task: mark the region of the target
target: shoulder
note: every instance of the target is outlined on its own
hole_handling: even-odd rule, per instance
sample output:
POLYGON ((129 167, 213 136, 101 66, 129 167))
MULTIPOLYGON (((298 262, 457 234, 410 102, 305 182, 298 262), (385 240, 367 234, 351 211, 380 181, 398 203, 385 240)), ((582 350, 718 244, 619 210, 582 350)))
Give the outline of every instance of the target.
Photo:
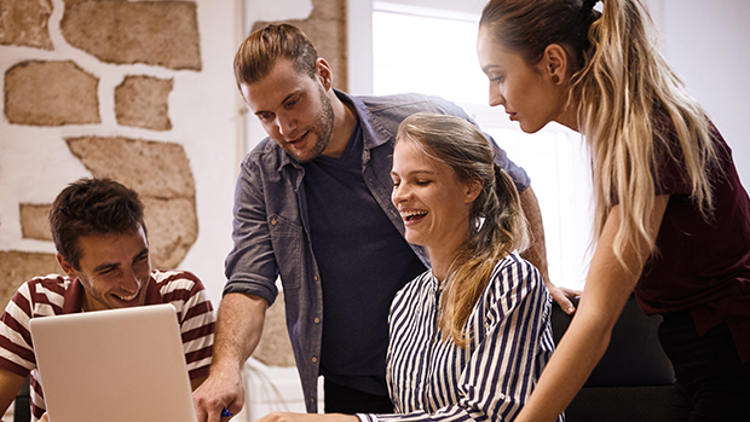
POLYGON ((158 291, 158 296, 150 296, 150 301, 146 304, 165 303, 170 303, 176 308, 180 322, 199 315, 213 315, 213 306, 202 282, 196 275, 188 271, 180 270, 172 270, 168 271, 158 270, 152 270, 151 279, 158 291))
POLYGON ((440 97, 413 93, 401 94, 382 96, 363 96, 353 97, 355 102, 358 100, 371 115, 376 118, 385 118, 401 120, 417 112, 423 112, 439 114, 453 115, 464 118, 470 119, 464 110, 454 103, 446 100, 440 97))
POLYGON ((512 291, 523 290, 539 290, 543 285, 540 273, 536 267, 528 261, 521 257, 517 252, 513 252, 498 261, 491 276, 489 285, 498 293, 502 295, 512 291))
POLYGON ((419 112, 457 116, 474 123, 465 111, 457 105, 440 97, 413 93, 382 96, 362 96, 350 97, 356 106, 365 114, 365 118, 376 128, 394 134, 401 121, 412 114, 419 112))
POLYGON ((265 173, 272 172, 276 172, 279 168, 290 160, 285 151, 274 141, 270 137, 266 137, 259 142, 245 157, 242 162, 242 166, 244 170, 256 171, 265 173))
POLYGON ((72 285, 73 280, 65 276, 54 274, 34 278, 21 285, 12 300, 16 305, 21 306, 24 300, 28 302, 29 311, 29 315, 40 316, 47 316, 62 313, 63 306, 65 301, 65 293, 72 285))
POLYGON ((196 275, 191 272, 183 270, 160 270, 154 269, 151 273, 151 278, 156 284, 162 296, 192 297, 205 291, 205 287, 200 279, 196 275))
POLYGON ((403 304, 407 305, 411 302, 413 298, 425 293, 436 287, 436 281, 432 274, 432 270, 427 270, 409 282, 396 293, 393 300, 393 306, 397 307, 403 304))

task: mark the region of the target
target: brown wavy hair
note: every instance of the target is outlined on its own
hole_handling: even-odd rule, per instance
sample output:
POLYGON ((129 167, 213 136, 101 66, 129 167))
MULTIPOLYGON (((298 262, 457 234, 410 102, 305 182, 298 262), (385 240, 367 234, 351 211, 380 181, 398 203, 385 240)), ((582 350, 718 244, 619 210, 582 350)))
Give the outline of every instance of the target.
POLYGON ((404 120, 399 127, 395 144, 409 142, 417 146, 425 155, 452 168, 459 181, 466 182, 477 180, 482 182, 482 190, 472 204, 467 225, 467 239, 450 268, 450 276, 441 301, 441 317, 439 327, 461 347, 465 347, 470 340, 470 333, 466 333, 463 328, 485 287, 498 261, 514 250, 524 251, 529 243, 526 219, 521 207, 519 195, 511 177, 494 162, 495 152, 488 140, 478 128, 464 119, 452 116, 417 113, 404 120))

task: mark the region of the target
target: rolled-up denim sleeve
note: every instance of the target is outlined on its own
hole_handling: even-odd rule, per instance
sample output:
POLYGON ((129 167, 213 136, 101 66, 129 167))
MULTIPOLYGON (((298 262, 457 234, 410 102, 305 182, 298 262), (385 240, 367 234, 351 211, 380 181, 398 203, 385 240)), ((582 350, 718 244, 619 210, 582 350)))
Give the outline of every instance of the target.
POLYGON ((225 274, 228 280, 222 294, 235 293, 252 294, 263 298, 270 304, 274 302, 278 292, 275 282, 278 272, 268 225, 261 173, 250 155, 243 162, 236 186, 233 213, 234 213, 232 238, 234 243, 233 248, 225 260, 225 274))

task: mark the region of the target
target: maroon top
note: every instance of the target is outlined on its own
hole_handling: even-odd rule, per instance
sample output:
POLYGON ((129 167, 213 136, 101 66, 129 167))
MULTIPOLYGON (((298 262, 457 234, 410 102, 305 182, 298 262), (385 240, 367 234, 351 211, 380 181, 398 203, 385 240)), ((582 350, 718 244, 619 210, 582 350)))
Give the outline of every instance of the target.
POLYGON ((661 133, 665 142, 655 139, 654 145, 659 171, 656 195, 671 194, 656 241, 657 252, 650 257, 635 288, 635 293, 641 308, 648 315, 689 309, 700 336, 722 322, 726 322, 731 330, 742 362, 750 361, 750 200, 741 183, 731 156, 731 150, 715 127, 711 128, 721 167, 710 172, 713 189, 715 211, 705 220, 691 198, 692 187, 682 159, 682 153, 673 127, 668 117, 655 118, 654 133, 661 133))

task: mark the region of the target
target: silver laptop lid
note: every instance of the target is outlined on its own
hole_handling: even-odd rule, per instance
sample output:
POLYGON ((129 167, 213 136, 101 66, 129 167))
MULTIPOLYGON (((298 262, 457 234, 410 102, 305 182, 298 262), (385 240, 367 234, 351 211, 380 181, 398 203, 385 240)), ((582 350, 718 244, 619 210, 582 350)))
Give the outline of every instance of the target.
POLYGON ((30 326, 33 343, 50 422, 134 422, 196 422, 196 417, 175 309, 169 303, 122 309, 90 312, 31 319, 30 326))

